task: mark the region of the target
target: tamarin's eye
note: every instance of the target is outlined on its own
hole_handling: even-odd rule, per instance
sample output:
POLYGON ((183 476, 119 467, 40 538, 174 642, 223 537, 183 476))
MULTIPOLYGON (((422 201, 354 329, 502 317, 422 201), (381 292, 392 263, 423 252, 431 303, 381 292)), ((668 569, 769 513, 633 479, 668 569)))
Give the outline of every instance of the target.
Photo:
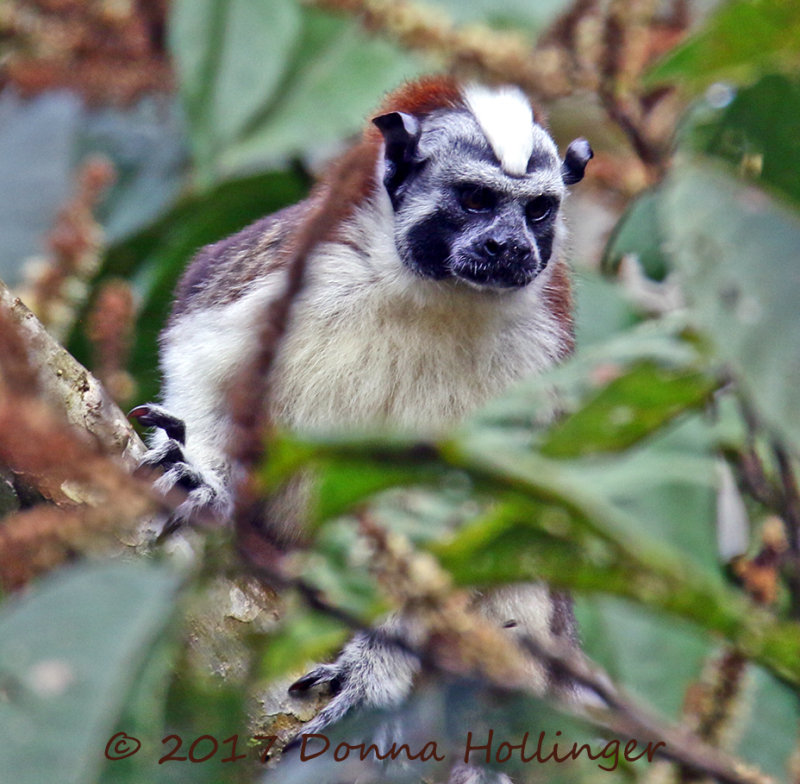
POLYGON ((527 203, 525 210, 527 220, 531 223, 536 223, 541 222, 552 214, 554 207, 554 200, 548 196, 543 195, 533 199, 527 203))
POLYGON ((493 209, 497 203, 497 197, 494 191, 488 188, 477 185, 468 185, 457 188, 457 193, 460 205, 465 210, 469 212, 487 212, 493 209))

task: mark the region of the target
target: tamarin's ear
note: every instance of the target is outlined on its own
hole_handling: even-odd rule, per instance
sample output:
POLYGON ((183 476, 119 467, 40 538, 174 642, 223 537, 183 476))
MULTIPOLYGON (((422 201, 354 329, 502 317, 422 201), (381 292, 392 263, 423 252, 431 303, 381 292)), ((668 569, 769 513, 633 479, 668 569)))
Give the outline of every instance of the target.
POLYGON ((571 185, 576 183, 583 179, 585 169, 588 162, 593 156, 593 152, 588 142, 584 138, 579 138, 570 143, 567 149, 564 161, 561 168, 562 178, 565 185, 571 185))
POLYGON ((415 152, 420 136, 420 123, 413 115, 402 112, 393 112, 376 117, 372 121, 381 132, 385 143, 385 168, 384 183, 395 207, 399 189, 412 170, 415 152))

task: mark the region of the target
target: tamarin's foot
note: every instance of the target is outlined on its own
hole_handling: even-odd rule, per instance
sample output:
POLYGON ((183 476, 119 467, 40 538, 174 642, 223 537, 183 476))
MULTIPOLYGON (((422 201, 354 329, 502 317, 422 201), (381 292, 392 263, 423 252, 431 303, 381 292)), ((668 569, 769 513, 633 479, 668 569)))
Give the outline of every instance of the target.
POLYGON ((330 702, 309 722, 302 727, 301 734, 316 733, 358 708, 390 708, 399 705, 407 696, 420 665, 416 656, 401 647, 390 638, 398 633, 400 621, 390 622, 385 626, 369 632, 360 632, 349 641, 334 662, 320 665, 294 682, 289 688, 290 695, 300 696, 316 687, 326 689, 332 696, 330 702))

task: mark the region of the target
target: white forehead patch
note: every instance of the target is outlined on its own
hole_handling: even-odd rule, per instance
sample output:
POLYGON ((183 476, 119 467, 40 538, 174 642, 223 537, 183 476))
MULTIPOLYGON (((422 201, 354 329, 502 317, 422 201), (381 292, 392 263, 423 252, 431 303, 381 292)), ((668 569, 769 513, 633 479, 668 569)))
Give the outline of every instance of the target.
POLYGON ((509 174, 520 176, 525 174, 534 146, 534 119, 530 104, 522 91, 515 87, 504 87, 492 89, 479 85, 470 85, 464 88, 463 94, 467 106, 479 124, 502 167, 509 174))

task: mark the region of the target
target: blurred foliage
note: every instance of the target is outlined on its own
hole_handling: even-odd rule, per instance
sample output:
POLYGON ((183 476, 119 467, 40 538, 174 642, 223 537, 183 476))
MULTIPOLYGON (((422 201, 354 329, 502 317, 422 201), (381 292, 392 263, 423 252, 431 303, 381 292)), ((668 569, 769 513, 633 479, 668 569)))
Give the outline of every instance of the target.
POLYGON ((180 581, 172 569, 139 563, 85 566, 44 580, 31 595, 7 602, 0 615, 0 661, 2 665, 2 693, 8 697, 0 702, 0 727, 4 741, 0 749, 2 771, 21 784, 40 782, 56 776, 63 781, 95 781, 103 762, 102 752, 113 726, 123 710, 128 692, 137 682, 147 656, 162 637, 174 615, 176 590, 180 581))
POLYGON ((666 230, 676 248, 673 257, 686 282, 687 295, 694 320, 714 341, 718 359, 730 367, 763 418, 796 448, 800 443, 800 405, 791 380, 800 378, 800 356, 797 351, 800 326, 796 317, 796 254, 800 244, 800 223, 798 217, 746 182, 736 182, 730 174, 692 163, 677 167, 667 183, 663 205, 666 230))
POLYGON ((669 269, 669 260, 664 251, 664 239, 658 215, 659 192, 657 190, 641 194, 629 207, 628 210, 616 226, 607 246, 603 260, 603 268, 613 273, 617 270, 622 259, 627 254, 635 255, 644 273, 650 278, 659 282, 664 280, 669 269))
POLYGON ((717 110, 699 107, 686 128, 687 142, 694 149, 714 158, 721 159, 756 179, 760 186, 777 196, 800 204, 800 185, 795 175, 800 165, 800 141, 793 123, 785 121, 787 117, 797 116, 800 111, 800 80, 797 75, 767 74, 753 84, 736 91, 723 87, 711 95, 711 100, 724 104, 717 110))
POLYGON ((697 90, 719 79, 730 79, 737 82, 746 82, 763 73, 775 70, 796 70, 800 64, 800 50, 797 45, 800 38, 800 14, 794 0, 736 0, 720 6, 706 23, 703 30, 673 51, 651 71, 649 78, 651 82, 679 80, 686 89, 697 90))
POLYGON ((341 143, 342 138, 357 130, 362 118, 375 106, 375 97, 396 83, 420 70, 413 60, 390 45, 370 37, 353 24, 310 9, 300 9, 294 0, 274 0, 268 4, 245 0, 202 0, 178 0, 173 7, 170 41, 180 76, 180 89, 189 122, 196 176, 204 186, 239 171, 258 168, 302 154, 319 156, 341 143))
POLYGON ((796 253, 800 241, 798 217, 792 206, 797 204, 798 137, 791 129, 798 89, 798 81, 774 74, 765 76, 738 93, 731 87, 717 87, 725 103, 717 108, 718 95, 712 94, 695 106, 681 131, 680 153, 672 173, 659 187, 636 200, 621 221, 607 249, 605 265, 612 270, 624 254, 634 254, 651 277, 662 280, 667 269, 679 270, 694 323, 714 341, 718 361, 731 367, 764 419, 797 443, 797 400, 791 380, 800 378, 794 310, 796 253))
MULTIPOLYGON (((719 556, 720 454, 728 457, 742 480, 740 457, 759 457, 770 493, 758 494, 741 480, 750 558, 759 558, 762 523, 772 514, 788 520, 786 487, 769 446, 779 443, 795 458, 800 448, 799 218, 800 12, 794 0, 737 0, 719 5, 690 37, 668 53, 649 73, 648 83, 675 86, 695 97, 677 127, 674 165, 667 176, 630 202, 605 248, 605 270, 613 274, 624 255, 637 260, 649 284, 679 282, 686 304, 680 311, 650 318, 621 283, 583 270, 577 285, 578 353, 560 368, 519 384, 442 441, 420 445, 377 436, 323 441, 282 434, 273 441, 259 476, 267 490, 309 466, 319 475, 311 545, 296 573, 332 605, 369 623, 389 607, 358 523, 364 513, 438 561, 456 585, 485 586, 542 578, 575 592, 584 648, 620 685, 670 719, 695 727, 699 722, 691 695, 702 689, 720 652, 733 649, 751 659, 741 682, 732 682, 736 706, 725 719, 720 746, 778 779, 788 781, 797 741, 800 650, 797 598, 776 572, 780 589, 774 606, 757 605, 719 556)), ((205 563, 196 573, 176 574, 174 564, 74 564, 0 606, 0 736, 0 781, 171 782, 253 781, 259 770, 246 728, 253 684, 295 675, 334 652, 350 631, 342 619, 308 607, 294 594, 267 636, 253 630, 247 638, 256 660, 244 683, 204 678, 188 664, 181 644, 195 633, 175 600, 179 586, 195 593, 219 563, 205 563), (225 745, 209 764, 156 763, 171 731, 190 741, 210 733, 220 741, 238 733, 246 762, 224 763, 225 745), (102 765, 104 744, 118 730, 142 739, 142 755, 102 765)), ((188 162, 176 148, 165 154, 165 176, 130 165, 116 194, 112 236, 92 291, 110 279, 126 279, 139 299, 129 370, 137 385, 131 403, 153 398, 158 388, 156 343, 179 275, 195 250, 303 197, 320 163, 347 143, 385 90, 433 65, 363 30, 357 23, 284 0, 175 0, 166 35, 184 114, 188 162)), ((463 749, 463 727, 495 726, 511 739, 532 728, 578 741, 598 735, 543 704, 470 682, 429 678, 399 716, 365 717, 341 729, 341 737, 354 738, 388 720, 463 749)), ((544 3, 441 0, 434 6, 458 19, 537 33, 568 5, 560 0, 544 3)), ((651 766, 642 763, 607 772, 587 762, 535 771, 548 781, 645 781, 651 766)), ((345 768, 287 764, 283 781, 321 781, 345 768)), ((79 323, 67 345, 80 360, 91 363, 91 344, 79 323)), ((10 484, 0 475, 0 505, 14 508, 10 484)))

